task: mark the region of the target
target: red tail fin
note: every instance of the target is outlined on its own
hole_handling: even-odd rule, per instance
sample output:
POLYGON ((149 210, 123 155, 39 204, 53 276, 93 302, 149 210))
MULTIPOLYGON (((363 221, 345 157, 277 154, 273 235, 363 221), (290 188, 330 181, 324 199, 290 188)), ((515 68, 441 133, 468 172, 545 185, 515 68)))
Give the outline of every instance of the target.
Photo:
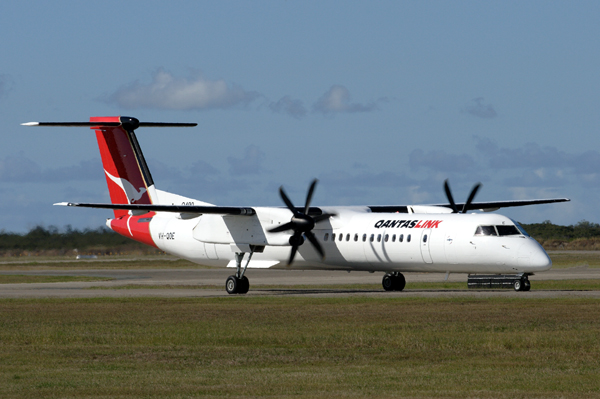
MULTIPOLYGON (((91 117, 89 122, 98 122, 99 126, 92 126, 95 130, 112 204, 153 204, 152 195, 154 191, 154 184, 133 130, 138 126, 134 124, 138 120, 124 117, 91 117), (105 124, 113 122, 120 123, 120 126, 109 126, 105 124)), ((128 211, 120 210, 114 210, 115 218, 127 215, 128 211)))

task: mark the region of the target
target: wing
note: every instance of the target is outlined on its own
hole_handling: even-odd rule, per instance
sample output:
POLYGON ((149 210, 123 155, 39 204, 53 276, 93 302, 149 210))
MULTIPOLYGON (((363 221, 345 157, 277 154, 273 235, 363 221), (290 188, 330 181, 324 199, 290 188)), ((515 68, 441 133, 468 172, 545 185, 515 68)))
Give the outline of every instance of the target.
MULTIPOLYGON (((128 210, 142 212, 165 212, 189 214, 213 214, 250 216, 257 213, 252 207, 235 207, 213 206, 177 205, 134 204, 119 204, 97 203, 82 203, 62 202, 53 204, 57 206, 83 207, 88 208, 113 209, 128 210)), ((310 207, 308 213, 310 216, 318 216, 324 213, 319 207, 310 207)), ((299 210, 305 210, 302 208, 296 208, 299 210)))
MULTIPOLYGON (((503 208, 546 204, 564 202, 568 202, 571 200, 567 198, 553 198, 551 199, 516 200, 508 201, 476 202, 471 203, 468 210, 479 210, 487 212, 494 211, 503 208)), ((408 213, 408 206, 402 205, 392 205, 390 206, 368 206, 372 213, 408 213)), ((431 204, 426 206, 432 206, 452 209, 452 205, 448 204, 431 204)), ((455 204, 458 209, 462 209, 464 202, 455 204)))
MULTIPOLYGON (((165 212, 193 214, 251 215, 256 214, 256 211, 251 207, 198 206, 188 205, 165 205, 143 204, 118 204, 96 203, 81 203, 64 202, 53 204, 59 206, 65 206, 95 208, 106 209, 118 209, 142 212, 165 212)), ((546 204, 564 202, 570 202, 569 198, 554 198, 550 199, 517 200, 509 201, 476 202, 470 204, 469 210, 478 210, 488 212, 497 210, 503 208, 546 204)), ((409 206, 405 205, 378 205, 376 206, 366 206, 372 213, 409 213, 409 206)), ((310 207, 308 215, 317 216, 324 213, 319 207, 310 207)), ((452 209, 451 204, 431 204, 425 206, 438 207, 452 209)), ((460 209, 464 206, 464 203, 457 203, 456 207, 460 209)))
POLYGON ((234 207, 212 206, 175 205, 134 204, 118 204, 96 203, 79 203, 63 202, 54 204, 58 206, 64 206, 81 207, 107 209, 116 209, 146 212, 167 212, 191 214, 211 214, 234 215, 253 215, 257 212, 251 207, 234 207))

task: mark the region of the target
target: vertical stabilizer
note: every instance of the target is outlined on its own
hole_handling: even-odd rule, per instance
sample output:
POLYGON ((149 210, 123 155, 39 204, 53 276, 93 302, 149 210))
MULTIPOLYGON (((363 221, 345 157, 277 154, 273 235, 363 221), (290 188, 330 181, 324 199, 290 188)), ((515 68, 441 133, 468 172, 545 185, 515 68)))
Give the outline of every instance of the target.
MULTIPOLYGON (((150 204, 155 203, 156 193, 151 175, 134 132, 139 125, 138 119, 126 117, 91 117, 89 122, 97 122, 99 125, 90 127, 95 130, 111 200, 112 204, 150 204), (119 126, 110 126, 109 124, 117 122, 119 126)), ((115 218, 126 216, 129 212, 122 210, 114 210, 115 218)))

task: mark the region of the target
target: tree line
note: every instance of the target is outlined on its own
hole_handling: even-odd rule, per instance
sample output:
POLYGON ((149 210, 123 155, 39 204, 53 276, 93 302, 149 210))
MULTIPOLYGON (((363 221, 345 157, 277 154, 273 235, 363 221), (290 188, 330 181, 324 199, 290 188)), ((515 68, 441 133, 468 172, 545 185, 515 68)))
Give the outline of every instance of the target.
POLYGON ((103 226, 95 229, 75 229, 68 225, 61 229, 55 226, 44 227, 38 226, 23 234, 0 230, 0 254, 7 256, 15 256, 37 254, 57 255, 76 254, 94 254, 99 255, 121 253, 156 253, 161 252, 156 249, 122 236, 103 226))

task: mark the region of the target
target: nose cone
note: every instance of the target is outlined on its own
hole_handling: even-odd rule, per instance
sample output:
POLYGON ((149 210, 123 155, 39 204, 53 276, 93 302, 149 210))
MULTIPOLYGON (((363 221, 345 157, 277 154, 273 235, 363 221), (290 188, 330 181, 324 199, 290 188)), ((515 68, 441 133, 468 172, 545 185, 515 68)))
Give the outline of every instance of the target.
POLYGON ((551 260, 543 248, 538 242, 531 238, 529 238, 527 243, 520 248, 519 253, 519 265, 528 271, 544 271, 549 270, 552 266, 552 262, 551 260))

